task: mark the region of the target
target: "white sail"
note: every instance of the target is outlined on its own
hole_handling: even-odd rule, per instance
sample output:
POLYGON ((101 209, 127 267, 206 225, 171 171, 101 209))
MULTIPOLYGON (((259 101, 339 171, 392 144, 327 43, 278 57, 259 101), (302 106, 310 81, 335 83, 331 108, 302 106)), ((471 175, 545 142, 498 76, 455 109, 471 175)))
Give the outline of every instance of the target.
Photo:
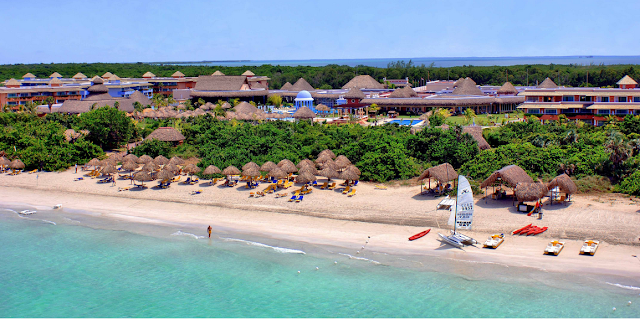
POLYGON ((456 201, 456 214, 455 218, 456 228, 461 229, 465 229, 470 230, 471 228, 474 209, 474 202, 472 190, 470 185, 468 181, 464 176, 460 175, 458 179, 458 189, 456 201))

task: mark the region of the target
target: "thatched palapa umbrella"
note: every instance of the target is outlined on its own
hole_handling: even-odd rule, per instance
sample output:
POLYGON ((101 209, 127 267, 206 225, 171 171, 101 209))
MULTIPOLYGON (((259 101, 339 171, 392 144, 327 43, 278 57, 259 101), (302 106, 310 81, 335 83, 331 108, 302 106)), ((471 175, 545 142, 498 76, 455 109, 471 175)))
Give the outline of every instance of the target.
POLYGON ((163 182, 168 181, 170 181, 174 176, 174 174, 170 171, 162 169, 157 175, 157 179, 163 182))
POLYGON ((316 115, 312 110, 305 106, 301 106, 292 116, 292 117, 299 120, 302 119, 312 119, 316 117, 316 115))
POLYGON ((287 163, 285 163, 281 166, 280 167, 282 170, 288 173, 294 173, 298 171, 298 170, 293 163, 289 162, 287 163))
POLYGON ((0 158, 0 167, 3 171, 6 165, 7 166, 12 162, 10 161, 5 157, 3 156, 1 157, 0 158))
POLYGON ((336 170, 329 167, 327 167, 318 172, 318 175, 325 177, 330 181, 332 177, 333 178, 338 178, 340 175, 336 170))
POLYGON ((331 110, 332 109, 327 106, 323 104, 319 104, 314 108, 317 110, 323 112, 327 112, 331 110))
POLYGON ((257 177, 261 176, 261 174, 258 168, 251 166, 244 170, 243 171, 241 174, 243 176, 251 178, 252 180, 257 177))
POLYGON ((210 165, 204 170, 203 175, 207 175, 220 174, 221 172, 221 170, 217 167, 213 165, 210 165))
POLYGON ((176 175, 180 172, 180 168, 174 164, 173 164, 170 163, 163 166, 163 170, 167 170, 172 172, 175 176, 176 175))
POLYGON ((348 186, 349 182, 350 181, 354 181, 359 179, 359 174, 357 174, 357 171, 350 169, 344 169, 340 174, 339 178, 345 180, 345 181, 348 186))
POLYGON ((112 165, 105 165, 100 172, 103 175, 110 175, 116 173, 117 171, 116 167, 112 165))
POLYGON ((21 170, 25 168, 25 164, 19 159, 15 159, 9 164, 9 168, 10 168, 13 170, 21 170))
POLYGON ((332 160, 327 158, 327 160, 319 164, 319 166, 321 169, 330 168, 334 170, 338 171, 339 169, 338 165, 332 160))
POLYGON ((201 168, 200 168, 194 164, 187 164, 183 169, 183 171, 191 175, 193 175, 201 171, 201 168))
POLYGON ((275 167, 277 167, 278 166, 274 163, 270 161, 266 161, 261 167, 260 165, 260 171, 264 171, 269 172, 275 167))
POLYGON ((184 160, 176 156, 175 156, 171 158, 169 162, 170 164, 179 165, 183 165, 185 163, 184 160))
POLYGON ((151 181, 152 179, 151 175, 148 172, 144 171, 138 171, 134 176, 134 180, 142 182, 141 186, 144 186, 144 182, 147 181, 151 181))
POLYGON ((94 169, 97 169, 97 165, 98 166, 100 165, 100 161, 96 158, 93 158, 93 159, 89 161, 86 165, 90 166, 94 166, 94 169))
POLYGON ((153 158, 147 155, 142 155, 142 156, 138 158, 137 162, 140 164, 146 164, 152 162, 153 162, 153 158))
POLYGON ((269 176, 278 180, 283 179, 288 177, 288 174, 283 170, 279 167, 275 166, 269 171, 268 176, 269 176))
POLYGON ((159 155, 153 160, 154 164, 159 165, 165 165, 169 163, 169 159, 161 155, 159 155))
POLYGON ((250 168, 256 168, 254 169, 258 170, 261 168, 257 164, 253 162, 248 162, 250 163, 245 164, 242 168, 243 171, 248 170, 250 168))
POLYGON ((101 161, 99 166, 104 167, 108 166, 109 165, 116 166, 117 164, 116 160, 109 158, 108 158, 101 161))
POLYGON ((140 165, 132 161, 125 161, 121 167, 123 169, 130 172, 130 178, 132 182, 133 180, 133 173, 138 167, 140 165))
POLYGON ((459 176, 451 164, 447 163, 445 163, 426 169, 418 178, 419 182, 425 179, 429 179, 429 189, 431 188, 430 183, 432 178, 436 180, 442 184, 446 183, 452 180, 456 180, 459 176))
POLYGON ((229 166, 223 170, 222 173, 224 175, 230 176, 231 175, 240 175, 241 173, 241 171, 237 168, 234 166, 229 166))
POLYGON ((142 167, 142 171, 151 172, 155 171, 159 169, 159 166, 158 166, 152 162, 148 162, 142 167))
POLYGON ((128 161, 132 161, 137 162, 138 158, 136 155, 132 154, 129 154, 125 156, 123 160, 128 161))
POLYGON ((303 159, 295 166, 300 169, 301 168, 304 166, 314 166, 315 168, 315 163, 309 159, 303 159))
POLYGON ((549 183, 548 188, 551 189, 558 187, 560 191, 569 195, 577 193, 577 186, 573 180, 566 174, 563 174, 556 177, 549 183))
POLYGON ((317 157, 319 158, 325 155, 329 156, 331 159, 335 159, 336 157, 336 155, 329 149, 325 149, 319 153, 317 157))
POLYGON ((296 181, 297 183, 306 184, 312 182, 316 180, 316 177, 313 175, 307 172, 305 172, 300 174, 296 177, 296 181))
POLYGON ((305 173, 303 172, 309 173, 313 175, 317 175, 318 173, 317 169, 313 166, 307 165, 303 165, 302 168, 301 167, 298 171, 299 174, 305 173))
POLYGON ((542 183, 519 183, 515 189, 515 194, 519 202, 531 202, 536 201, 540 199, 545 196, 548 191, 547 187, 542 183))
POLYGON ((351 162, 346 156, 342 155, 338 156, 334 161, 338 168, 343 169, 347 167, 351 164, 351 162))
POLYGON ((295 168, 295 164, 291 161, 287 159, 284 159, 280 161, 277 165, 279 167, 281 167, 286 164, 290 164, 294 166, 295 168))

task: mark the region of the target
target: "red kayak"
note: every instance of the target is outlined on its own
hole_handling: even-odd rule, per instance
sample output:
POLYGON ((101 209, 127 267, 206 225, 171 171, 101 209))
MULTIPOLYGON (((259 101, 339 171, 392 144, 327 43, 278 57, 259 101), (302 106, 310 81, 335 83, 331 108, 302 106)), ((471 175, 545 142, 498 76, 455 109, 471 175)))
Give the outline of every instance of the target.
POLYGON ((537 230, 537 231, 532 234, 535 235, 545 232, 548 228, 549 227, 544 227, 537 230))
POLYGON ((519 233, 523 231, 532 226, 532 224, 530 224, 526 226, 513 232, 512 234, 514 235, 519 233))
POLYGON ((524 232, 520 234, 523 235, 523 234, 528 236, 531 235, 540 230, 540 228, 536 226, 534 226, 530 228, 526 231, 526 233, 524 232))
POLYGON ((429 229, 414 235, 410 237, 409 236, 409 241, 412 241, 420 238, 426 235, 430 232, 431 229, 429 229))

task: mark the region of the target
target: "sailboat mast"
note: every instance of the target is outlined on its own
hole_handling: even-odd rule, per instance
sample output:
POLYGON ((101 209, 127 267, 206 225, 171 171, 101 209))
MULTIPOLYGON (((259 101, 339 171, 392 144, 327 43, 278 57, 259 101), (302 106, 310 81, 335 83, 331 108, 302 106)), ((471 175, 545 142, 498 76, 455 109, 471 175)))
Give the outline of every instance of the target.
MULTIPOLYGON (((454 233, 456 232, 457 226, 457 210, 459 197, 457 193, 456 194, 456 203, 455 207, 456 207, 455 211, 454 220, 454 233)), ((460 185, 459 180, 458 182, 458 188, 460 185)))

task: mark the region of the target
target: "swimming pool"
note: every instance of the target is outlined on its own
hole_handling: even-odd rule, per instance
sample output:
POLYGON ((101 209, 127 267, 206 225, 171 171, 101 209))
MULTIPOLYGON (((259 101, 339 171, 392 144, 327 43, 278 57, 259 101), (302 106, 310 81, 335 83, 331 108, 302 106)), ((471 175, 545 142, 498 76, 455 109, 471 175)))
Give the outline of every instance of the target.
POLYGON ((401 120, 393 120, 387 123, 392 123, 400 125, 414 125, 419 123, 423 121, 418 119, 414 120, 403 119, 401 120))

